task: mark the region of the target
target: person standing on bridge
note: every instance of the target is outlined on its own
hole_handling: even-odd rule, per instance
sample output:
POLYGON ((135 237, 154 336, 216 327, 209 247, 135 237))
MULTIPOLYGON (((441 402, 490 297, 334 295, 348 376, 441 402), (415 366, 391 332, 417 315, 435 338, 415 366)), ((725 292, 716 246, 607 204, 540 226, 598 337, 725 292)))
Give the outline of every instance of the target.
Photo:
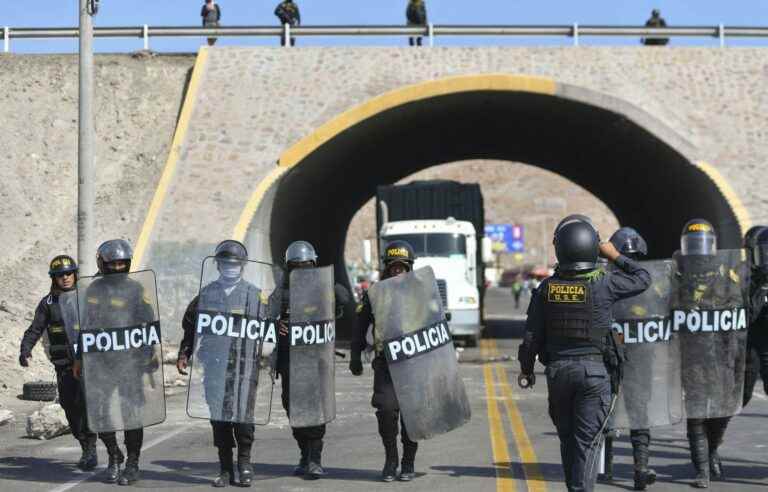
MULTIPOLYGON (((206 0, 201 10, 202 24, 204 28, 217 28, 220 26, 221 12, 219 5, 212 0, 206 0)), ((218 38, 210 37, 207 40, 209 46, 213 46, 218 38)))
MULTIPOLYGON (((299 7, 293 0, 283 0, 276 8, 274 12, 275 16, 277 16, 282 26, 289 26, 292 28, 301 25, 301 19, 299 7)), ((286 37, 284 34, 281 38, 281 46, 286 46, 286 37)), ((292 35, 290 38, 290 46, 295 46, 295 39, 292 35)))
POLYGON ((530 300, 524 338, 518 353, 521 369, 519 383, 524 389, 535 385, 534 367, 537 356, 546 367, 549 398, 549 412, 558 433, 566 484, 568 491, 592 491, 597 477, 597 456, 606 426, 615 401, 610 395, 618 390, 622 355, 611 328, 612 306, 616 301, 642 293, 650 284, 650 273, 634 261, 620 254, 611 242, 600 243, 598 233, 588 218, 568 216, 560 223, 554 233, 554 243, 558 265, 553 276, 545 279, 530 300), (609 273, 598 267, 598 254, 618 267, 609 273))
MULTIPOLYGON (((426 6, 424 0, 409 0, 406 11, 407 26, 412 27, 417 27, 415 26, 423 27, 427 25, 427 15, 426 6)), ((422 46, 422 39, 421 35, 416 37, 409 37, 409 46, 422 46)))
MULTIPOLYGON (((667 27, 667 24, 665 20, 661 15, 659 9, 653 9, 651 16, 645 23, 645 27, 656 28, 660 28, 667 27)), ((640 42, 646 46, 663 46, 669 44, 669 38, 642 38, 640 42)))

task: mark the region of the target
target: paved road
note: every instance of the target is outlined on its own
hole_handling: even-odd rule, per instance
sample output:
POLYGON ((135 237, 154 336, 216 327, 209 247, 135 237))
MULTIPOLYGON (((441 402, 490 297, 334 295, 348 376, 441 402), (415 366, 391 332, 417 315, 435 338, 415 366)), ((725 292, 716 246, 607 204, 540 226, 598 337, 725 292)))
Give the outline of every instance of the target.
MULTIPOLYGON (((472 402, 472 422, 460 429, 422 444, 417 457, 418 479, 411 483, 384 484, 377 481, 383 458, 370 401, 371 371, 358 378, 352 377, 342 361, 337 366, 338 419, 328 427, 324 462, 330 477, 315 483, 289 476, 298 456, 283 410, 276 407, 271 425, 258 429, 253 455, 257 477, 253 488, 264 490, 296 491, 303 490, 368 490, 519 491, 563 490, 557 438, 547 413, 546 386, 539 370, 539 384, 531 391, 521 391, 514 384, 517 374, 516 352, 523 320, 521 311, 510 308, 511 300, 502 290, 491 290, 488 311, 490 337, 480 347, 463 350, 461 371, 472 402)), ((208 422, 190 420, 184 413, 185 398, 182 387, 169 397, 169 416, 164 424, 147 429, 142 459, 143 479, 135 488, 168 490, 207 489, 217 466, 208 422)), ((19 438, 24 429, 2 428, 0 432, 0 491, 18 491, 111 490, 116 486, 100 483, 102 466, 96 473, 81 473, 71 466, 80 454, 69 435, 44 442, 19 438)), ((762 489, 768 485, 768 429, 765 418, 768 413, 768 400, 760 389, 746 411, 732 421, 722 451, 729 481, 712 485, 712 490, 745 491, 762 489)), ((655 430, 652 461, 661 478, 654 491, 687 490, 691 474, 684 425, 655 430)), ((631 489, 631 449, 625 435, 616 444, 615 484, 597 486, 599 491, 631 489)))

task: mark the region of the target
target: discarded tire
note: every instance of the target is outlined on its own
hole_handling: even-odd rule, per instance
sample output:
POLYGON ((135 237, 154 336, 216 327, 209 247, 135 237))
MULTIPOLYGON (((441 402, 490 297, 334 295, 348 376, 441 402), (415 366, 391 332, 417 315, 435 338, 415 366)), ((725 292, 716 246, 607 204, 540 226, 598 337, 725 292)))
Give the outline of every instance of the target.
POLYGON ((57 393, 57 387, 56 383, 44 381, 36 381, 34 382, 28 382, 23 385, 23 390, 22 397, 24 400, 37 401, 52 401, 56 399, 57 393))

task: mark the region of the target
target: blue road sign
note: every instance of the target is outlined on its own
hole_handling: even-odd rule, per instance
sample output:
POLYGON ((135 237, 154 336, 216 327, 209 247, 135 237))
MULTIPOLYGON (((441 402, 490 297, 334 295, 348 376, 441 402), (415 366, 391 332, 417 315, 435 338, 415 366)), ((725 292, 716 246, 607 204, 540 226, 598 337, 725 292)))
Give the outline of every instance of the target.
POLYGON ((490 238, 494 245, 493 249, 497 252, 516 253, 520 253, 524 252, 524 231, 523 226, 519 225, 503 224, 487 224, 485 227, 485 235, 490 238))

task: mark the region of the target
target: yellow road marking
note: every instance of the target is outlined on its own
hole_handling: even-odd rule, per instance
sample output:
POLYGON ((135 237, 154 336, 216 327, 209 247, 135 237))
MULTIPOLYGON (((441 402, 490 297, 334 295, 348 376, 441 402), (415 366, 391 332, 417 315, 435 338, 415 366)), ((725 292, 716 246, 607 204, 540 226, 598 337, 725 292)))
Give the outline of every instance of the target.
POLYGON ((172 180, 180 156, 181 148, 188 130, 198 89, 207 58, 208 52, 206 47, 201 47, 198 53, 192 75, 187 90, 167 160, 162 174, 149 208, 138 239, 135 246, 133 266, 136 270, 141 268, 143 259, 160 210, 164 202, 168 187, 172 180))
MULTIPOLYGON (((500 414, 496 397, 495 383, 491 364, 485 364, 483 369, 486 392, 487 409, 494 465, 497 477, 496 486, 497 492, 502 492, 515 491, 516 489, 509 464, 510 458, 502 420, 500 414)), ((488 355, 489 345, 489 340, 481 340, 481 352, 484 357, 488 355)))
MULTIPOLYGON (((539 468, 536 454, 528 435, 521 415, 513 398, 512 389, 509 383, 506 370, 502 365, 495 364, 496 375, 501 389, 502 398, 520 457, 523 463, 523 469, 525 474, 529 492, 545 492, 547 488, 544 478, 539 468)), ((491 355, 498 355, 498 350, 494 339, 489 341, 491 355)))

